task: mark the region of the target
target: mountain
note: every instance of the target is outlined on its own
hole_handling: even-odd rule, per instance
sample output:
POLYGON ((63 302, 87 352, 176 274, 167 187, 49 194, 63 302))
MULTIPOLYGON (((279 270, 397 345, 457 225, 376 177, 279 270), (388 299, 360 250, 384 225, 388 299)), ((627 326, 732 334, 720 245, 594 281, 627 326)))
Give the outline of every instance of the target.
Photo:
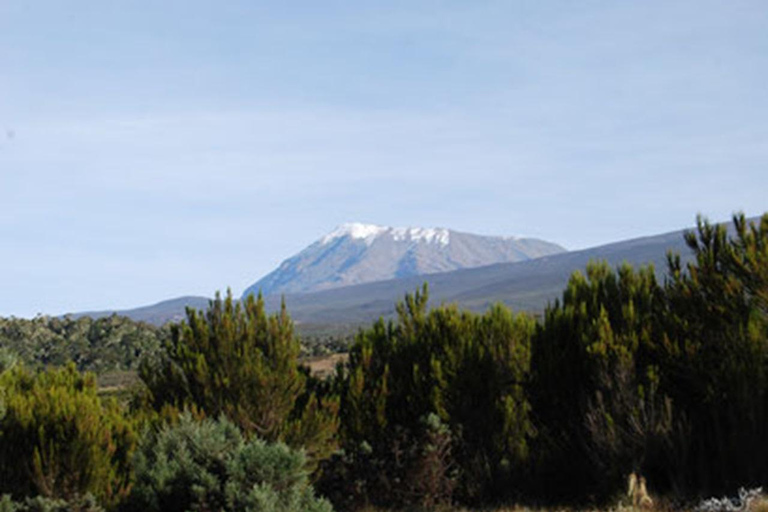
MULTIPOLYGON (((311 324, 363 324, 382 316, 387 317, 394 314, 396 301, 401 300, 406 293, 411 293, 424 283, 429 282, 430 304, 455 303, 464 308, 481 312, 495 302, 501 302, 515 310, 541 314, 548 303, 560 298, 571 274, 576 271, 583 271, 590 261, 605 261, 614 268, 625 262, 635 266, 652 264, 660 281, 667 275, 667 252, 680 254, 683 264, 692 260, 693 255, 684 240, 685 229, 657 235, 632 239, 577 251, 568 252, 515 263, 504 263, 443 273, 377 282, 306 294, 287 295, 285 299, 289 312, 298 323, 311 324)), ((267 297, 267 307, 275 309, 280 305, 276 297, 267 297)), ((733 223, 726 223, 730 234, 734 234, 733 223)), ((756 216, 747 221, 760 222, 756 216)))
MULTIPOLYGON (((684 229, 663 234, 633 239, 582 250, 562 253, 514 263, 504 263, 432 274, 393 279, 308 293, 288 294, 284 298, 291 316, 297 323, 300 331, 307 332, 322 326, 366 323, 381 316, 393 315, 395 302, 427 281, 430 288, 431 303, 454 302, 465 308, 481 311, 494 302, 502 302, 518 311, 542 312, 548 302, 559 298, 573 271, 583 271, 590 260, 604 260, 614 267, 624 262, 634 265, 653 264, 660 279, 666 275, 666 255, 668 251, 679 253, 685 263, 693 256, 683 240, 684 229)), ((116 312, 138 320, 143 320, 158 324, 183 317, 185 305, 201 309, 207 307, 207 299, 200 297, 185 297, 142 308, 116 312)), ((267 307, 272 310, 279 308, 281 298, 278 294, 266 297, 267 307)))
MULTIPOLYGON (((584 269, 590 260, 604 260, 614 266, 626 262, 636 265, 653 263, 660 278, 664 276, 667 250, 680 253, 685 261, 691 256, 684 242, 682 230, 659 235, 629 240, 578 251, 567 252, 516 263, 505 263, 441 273, 387 280, 308 293, 288 294, 284 296, 291 316, 301 327, 334 324, 359 324, 393 314, 395 302, 424 283, 429 282, 431 303, 455 302, 463 307, 480 311, 497 300, 515 309, 536 313, 542 311, 548 302, 559 298, 572 272, 584 269)), ((199 309, 207 307, 207 299, 200 297, 182 297, 146 307, 116 312, 134 319, 158 324, 183 318, 185 307, 189 306, 199 309)), ((276 311, 282 298, 278 295, 270 295, 266 297, 267 308, 276 311)), ((99 316, 115 313, 113 311, 95 313, 99 316)))
MULTIPOLYGON (((284 296, 290 314, 298 323, 313 324, 333 323, 358 324, 369 322, 381 316, 387 317, 394 314, 395 302, 403 298, 404 294, 413 292, 426 281, 429 286, 430 304, 455 303, 464 308, 481 312, 494 302, 501 302, 515 310, 541 313, 548 303, 560 297, 573 271, 583 271, 590 260, 604 260, 614 267, 626 262, 633 265, 654 264, 658 278, 663 279, 666 272, 666 255, 669 250, 680 254, 684 263, 693 256, 685 244, 682 230, 654 236, 639 238, 578 251, 573 251, 515 263, 505 263, 435 274, 376 282, 317 292, 284 296)), ((279 297, 267 297, 267 308, 276 309, 279 305, 279 297)))
POLYGON ((246 289, 243 296, 261 291, 265 295, 295 294, 319 291, 378 281, 426 275, 505 262, 518 262, 566 251, 560 245, 536 239, 477 235, 439 228, 395 228, 356 223, 350 223, 339 227, 294 256, 286 260, 275 270, 246 289))

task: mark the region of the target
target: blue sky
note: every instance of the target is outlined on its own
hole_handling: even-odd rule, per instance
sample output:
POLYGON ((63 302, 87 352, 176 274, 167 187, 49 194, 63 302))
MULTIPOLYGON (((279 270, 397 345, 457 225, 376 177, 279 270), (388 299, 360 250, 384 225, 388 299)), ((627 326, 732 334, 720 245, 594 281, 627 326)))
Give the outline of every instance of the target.
POLYGON ((236 294, 339 223, 357 221, 400 226, 438 226, 479 233, 536 236, 576 249, 690 226, 698 212, 720 221, 739 210, 753 216, 768 210, 768 5, 763 1, 442 1, 266 2, 0 1, 0 316, 134 307, 185 294, 209 295, 230 286, 236 294))

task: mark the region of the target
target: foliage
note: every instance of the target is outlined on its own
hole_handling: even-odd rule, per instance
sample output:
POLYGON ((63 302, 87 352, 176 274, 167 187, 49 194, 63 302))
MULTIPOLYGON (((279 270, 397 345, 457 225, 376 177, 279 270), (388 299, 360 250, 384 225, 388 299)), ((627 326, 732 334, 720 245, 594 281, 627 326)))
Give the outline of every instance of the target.
POLYGON ((768 471, 768 377, 768 214, 757 223, 749 225, 742 214, 734 217, 733 237, 724 226, 710 224, 698 218, 698 232, 686 234, 686 241, 695 256, 694 261, 683 267, 678 257, 670 256, 669 309, 667 334, 669 347, 668 380, 669 393, 676 402, 683 404, 690 419, 691 430, 680 473, 686 477, 683 486, 713 494, 724 492, 742 485, 756 486, 764 482, 768 471))
POLYGON ((658 375, 657 320, 663 307, 664 293, 656 281, 654 269, 650 266, 636 271, 624 264, 615 274, 605 263, 589 263, 585 277, 577 271, 571 278, 561 300, 547 309, 543 323, 537 331, 533 354, 534 377, 531 382, 530 393, 541 434, 536 449, 538 459, 536 481, 558 481, 554 487, 566 496, 582 494, 586 488, 601 493, 616 488, 630 471, 644 471, 656 452, 663 449, 665 440, 673 428, 671 403, 659 389, 658 375))
POLYGON ((184 414, 177 425, 164 427, 159 432, 149 432, 140 445, 135 459, 136 481, 134 489, 126 505, 126 510, 169 512, 195 510, 297 512, 331 512, 330 503, 316 497, 309 483, 305 457, 302 452, 293 450, 281 443, 269 443, 254 437, 246 441, 234 424, 225 419, 196 421, 188 414, 184 414))
POLYGON ((89 494, 83 497, 77 497, 70 501, 59 499, 46 498, 41 496, 37 496, 33 498, 27 498, 22 501, 13 501, 10 495, 6 494, 0 498, 0 512, 103 512, 103 508, 100 507, 93 496, 89 494))
POLYGON ((93 320, 90 316, 81 318, 39 316, 31 320, 14 318, 0 318, 0 347, 18 356, 29 367, 41 367, 50 365, 61 366, 73 361, 79 370, 101 373, 110 370, 137 369, 142 358, 155 355, 168 331, 118 315, 93 320))
POLYGON ((311 461, 323 459, 335 449, 336 401, 325 396, 324 385, 310 377, 308 370, 298 364, 299 344, 284 305, 278 314, 267 316, 262 298, 249 297, 242 303, 233 301, 229 292, 223 301, 218 294, 205 314, 188 308, 186 321, 172 327, 171 336, 159 361, 142 365, 140 375, 150 391, 152 405, 159 410, 169 405, 180 409, 192 405, 214 417, 224 414, 248 435, 255 434, 269 441, 284 441, 291 445, 304 447, 311 461))
MULTIPOLYGON (((529 407, 522 388, 529 371, 530 337, 534 327, 534 320, 522 315, 514 315, 502 306, 496 306, 481 316, 446 306, 427 311, 428 295, 426 285, 422 291, 408 296, 397 307, 398 323, 380 321, 360 333, 351 351, 347 370, 338 379, 342 400, 341 415, 343 444, 346 458, 335 471, 350 474, 358 487, 356 492, 375 502, 391 500, 405 504, 422 501, 423 496, 415 496, 407 475, 424 470, 425 438, 429 437, 424 420, 434 414, 445 426, 450 436, 450 459, 442 462, 451 468, 461 468, 456 489, 464 499, 475 499, 501 492, 508 487, 508 478, 526 458, 529 438, 533 433, 528 417, 529 407)), ((342 477, 329 487, 344 483, 342 477)), ((351 492, 342 485, 341 494, 351 492)), ((447 468, 438 470, 448 476, 447 468)))
POLYGON ((458 477, 458 469, 455 465, 453 457, 453 438, 449 428, 440 419, 438 415, 431 413, 423 421, 425 429, 420 447, 421 453, 417 454, 416 461, 408 477, 409 494, 418 507, 428 510, 433 510, 438 506, 450 505, 458 477))
POLYGON ((589 264, 586 277, 574 273, 560 301, 549 307, 534 341, 533 362, 534 374, 529 391, 540 435, 534 448, 537 461, 532 484, 543 482, 571 498, 592 494, 607 496, 619 486, 623 476, 634 470, 646 475, 657 489, 693 494, 717 492, 743 484, 760 484, 768 474, 768 415, 768 215, 751 227, 740 214, 734 217, 732 238, 726 226, 713 226, 699 218, 697 232, 686 233, 686 239, 695 259, 684 268, 678 255, 669 256, 669 276, 665 284, 657 284, 652 267, 635 271, 624 265, 615 274, 604 264, 589 264))
POLYGON ((107 503, 114 503, 128 492, 131 471, 130 458, 136 439, 135 426, 114 401, 103 402, 97 394, 95 378, 92 374, 79 374, 73 364, 63 368, 34 373, 18 365, 0 375, 0 390, 5 413, 0 420, 0 492, 10 493, 17 497, 30 497, 38 495, 49 498, 69 500, 90 493, 107 503))

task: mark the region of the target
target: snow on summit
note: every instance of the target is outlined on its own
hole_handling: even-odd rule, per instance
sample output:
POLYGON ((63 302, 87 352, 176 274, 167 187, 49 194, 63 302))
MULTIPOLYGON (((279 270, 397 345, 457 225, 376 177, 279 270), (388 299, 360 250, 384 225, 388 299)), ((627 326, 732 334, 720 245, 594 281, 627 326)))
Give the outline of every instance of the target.
POLYGON ((356 223, 345 223, 334 230, 320 240, 320 244, 326 244, 338 238, 349 237, 353 239, 363 239, 368 246, 378 237, 385 235, 389 235, 396 241, 405 241, 435 243, 444 246, 448 244, 450 240, 450 234, 449 230, 442 228, 395 227, 388 227, 370 224, 356 223))
POLYGON ((362 239, 366 240, 374 238, 387 229, 388 228, 371 224, 355 223, 346 223, 339 226, 320 240, 321 244, 326 244, 336 239, 346 237, 350 237, 354 239, 362 239))

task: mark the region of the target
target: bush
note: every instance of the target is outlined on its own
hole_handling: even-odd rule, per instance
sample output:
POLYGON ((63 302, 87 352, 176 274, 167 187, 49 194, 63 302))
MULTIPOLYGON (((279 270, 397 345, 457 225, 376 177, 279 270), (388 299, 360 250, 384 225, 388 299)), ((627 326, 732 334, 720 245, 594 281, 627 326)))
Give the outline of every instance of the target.
POLYGON ((532 364, 535 373, 529 391, 540 434, 536 442, 537 471, 533 480, 541 485, 538 490, 551 496, 555 488, 562 498, 581 499, 589 495, 606 497, 618 490, 628 472, 643 473, 658 491, 692 495, 719 493, 739 485, 760 485, 768 474, 768 372, 768 214, 750 225, 742 215, 735 215, 732 227, 711 224, 699 218, 697 232, 686 232, 685 239, 693 257, 685 266, 678 255, 668 256, 668 278, 660 285, 652 268, 633 269, 625 264, 615 272, 606 264, 590 263, 586 276, 574 273, 560 301, 548 307, 535 339, 532 364))
POLYGON ((159 432, 149 432, 142 441, 135 457, 136 482, 126 506, 127 510, 169 512, 195 510, 295 512, 330 512, 332 508, 328 502, 316 497, 309 483, 304 454, 281 443, 268 443, 256 437, 246 441, 236 426, 226 419, 195 421, 190 414, 184 413, 176 426, 164 426, 159 432))
POLYGON ((337 379, 342 400, 341 407, 342 442, 345 452, 329 470, 323 487, 340 498, 357 494, 363 502, 367 500, 380 505, 409 505, 451 501, 454 487, 459 499, 469 501, 498 498, 508 492, 528 453, 528 442, 533 433, 529 417, 529 406, 523 390, 529 369, 530 338, 536 323, 526 315, 514 315, 503 306, 495 306, 481 316, 446 306, 427 311, 428 293, 425 285, 423 290, 407 297, 397 308, 398 320, 387 324, 382 320, 360 333, 351 351, 348 365, 337 379), (413 475, 420 475, 433 481, 424 485, 413 485, 413 475))
POLYGON ((319 391, 320 386, 298 362, 300 344, 294 334, 292 322, 284 306, 279 314, 269 315, 265 312, 263 299, 250 296, 242 303, 233 301, 231 292, 223 301, 218 295, 205 313, 187 309, 187 321, 172 327, 171 337, 158 363, 142 365, 140 375, 150 391, 150 403, 158 410, 170 405, 181 409, 194 406, 213 418, 224 414, 247 435, 255 434, 269 441, 284 441, 292 446, 305 448, 311 461, 325 458, 334 450, 337 421, 335 400, 325 398, 319 391))
POLYGON ((4 413, 0 421, 0 492, 11 493, 18 498, 41 495, 47 498, 70 500, 90 492, 105 503, 114 503, 127 493, 130 477, 129 461, 136 439, 134 423, 123 416, 120 407, 113 401, 103 402, 97 394, 95 378, 92 374, 80 374, 72 364, 64 368, 35 373, 18 366, 0 375, 0 384, 4 413))
POLYGON ((557 482, 553 487, 561 498, 578 499, 588 494, 607 496, 621 488, 626 475, 633 471, 645 474, 669 449, 665 443, 676 426, 671 403, 660 388, 660 343, 665 300, 664 291, 658 284, 652 266, 635 270, 625 263, 615 272, 605 263, 590 262, 584 275, 577 271, 572 275, 560 301, 549 306, 533 343, 533 379, 529 389, 540 434, 536 444, 537 468, 535 483, 546 487, 540 490, 553 494, 548 483, 557 482))
POLYGON ((668 391, 679 407, 684 407, 691 425, 681 471, 684 479, 680 486, 699 493, 720 494, 743 485, 756 486, 763 484, 768 474, 768 373, 768 213, 757 222, 749 223, 742 214, 734 216, 732 230, 723 225, 713 225, 699 218, 697 232, 686 233, 686 241, 695 259, 683 266, 679 258, 670 258, 670 277, 667 288, 670 313, 667 317, 667 332, 670 340, 668 354, 668 391))

